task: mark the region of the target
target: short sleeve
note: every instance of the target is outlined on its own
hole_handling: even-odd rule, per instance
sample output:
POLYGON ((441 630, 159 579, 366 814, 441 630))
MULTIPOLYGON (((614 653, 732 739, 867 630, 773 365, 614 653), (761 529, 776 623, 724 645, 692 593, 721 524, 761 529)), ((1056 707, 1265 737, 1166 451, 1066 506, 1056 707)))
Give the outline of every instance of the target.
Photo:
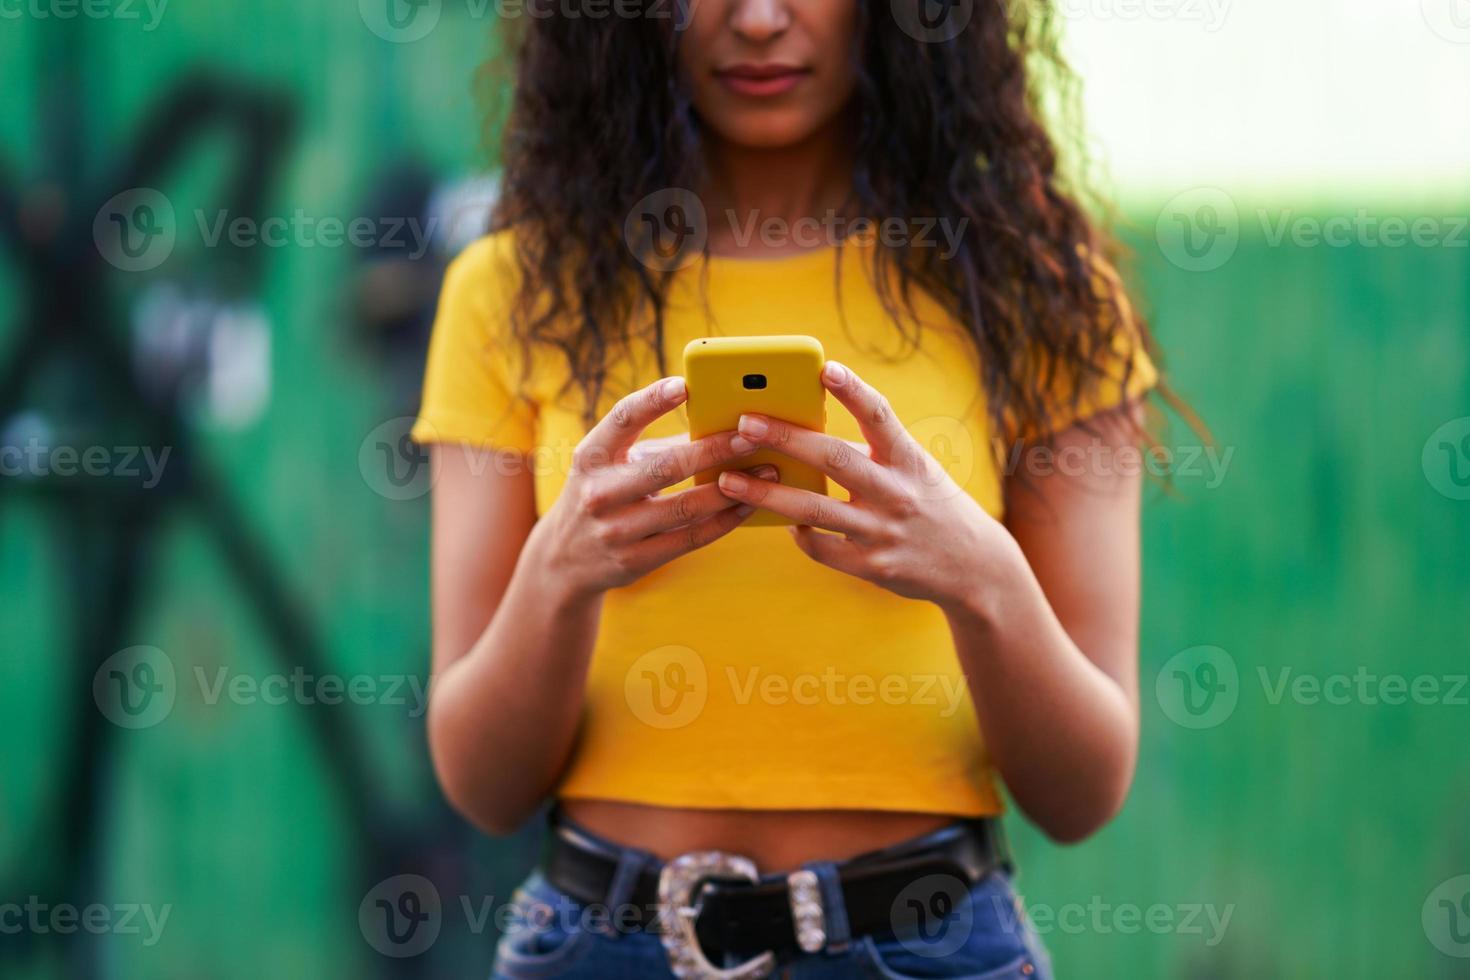
POLYGON ((1143 333, 1121 279, 1115 269, 1107 263, 1098 262, 1094 285, 1118 318, 1108 333, 1109 345, 1091 359, 1096 369, 1084 373, 1038 362, 1047 386, 1048 431, 1056 433, 1106 411, 1140 398, 1158 384, 1159 373, 1146 348, 1143 333))
POLYGON ((508 254, 504 253, 503 235, 486 237, 467 247, 450 265, 445 275, 429 347, 420 411, 411 435, 418 443, 459 443, 531 453, 536 444, 536 405, 518 391, 520 355, 509 329, 508 315, 515 298, 508 254))

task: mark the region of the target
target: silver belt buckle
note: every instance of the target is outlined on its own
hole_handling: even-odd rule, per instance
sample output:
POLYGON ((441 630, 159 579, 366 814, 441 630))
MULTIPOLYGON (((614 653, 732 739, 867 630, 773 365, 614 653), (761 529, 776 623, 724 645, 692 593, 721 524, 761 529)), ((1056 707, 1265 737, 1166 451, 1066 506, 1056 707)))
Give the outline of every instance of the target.
POLYGON ((768 976, 775 967, 776 955, 769 950, 734 967, 721 969, 710 963, 700 945, 695 926, 702 907, 702 883, 711 878, 742 879, 756 884, 760 877, 755 865, 749 858, 717 851, 701 851, 682 855, 668 862, 661 871, 658 889, 661 940, 674 975, 682 980, 757 980, 768 976))

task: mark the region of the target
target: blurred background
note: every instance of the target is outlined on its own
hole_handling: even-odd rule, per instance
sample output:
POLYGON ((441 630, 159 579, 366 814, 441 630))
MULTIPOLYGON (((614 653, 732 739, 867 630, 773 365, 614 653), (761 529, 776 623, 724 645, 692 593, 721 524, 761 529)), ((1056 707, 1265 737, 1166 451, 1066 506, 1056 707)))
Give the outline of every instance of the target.
MULTIPOLYGON (((506 92, 493 71, 507 13, 488 0, 202 3, 133 0, 0 0, 0 867, 0 978, 486 977, 493 953, 496 911, 534 858, 538 828, 504 842, 481 839, 442 806, 427 766, 421 725, 427 662, 427 467, 405 439, 440 275, 448 258, 479 233, 495 184, 484 118, 506 92), (408 943, 384 930, 387 907, 421 926, 408 943)), ((1144 741, 1136 787, 1125 813, 1093 841, 1059 850, 1013 819, 1026 902, 1064 977, 1470 977, 1470 228, 1470 5, 1463 0, 1059 0, 1099 163, 1174 383, 1215 433, 1208 448, 1176 419, 1165 438, 1172 487, 1148 495, 1142 676, 1144 741)))

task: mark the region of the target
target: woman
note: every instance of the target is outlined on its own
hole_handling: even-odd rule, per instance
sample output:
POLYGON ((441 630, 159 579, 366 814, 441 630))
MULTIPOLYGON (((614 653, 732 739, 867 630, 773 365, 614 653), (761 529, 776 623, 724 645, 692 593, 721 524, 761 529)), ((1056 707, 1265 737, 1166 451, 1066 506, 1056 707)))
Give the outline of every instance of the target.
POLYGON ((445 281, 416 438, 435 445, 433 593, 435 687, 428 726, 436 772, 453 805, 490 833, 508 833, 555 799, 547 857, 517 896, 518 917, 499 947, 496 976, 1047 977, 1050 967, 1011 890, 1011 865, 997 826, 1001 780, 1022 812, 1058 842, 1084 839, 1118 811, 1132 779, 1136 745, 1140 398, 1158 380, 1099 235, 1062 186, 1025 67, 1053 50, 1042 31, 986 1, 945 8, 848 0, 702 0, 691 8, 617 5, 623 16, 531 18, 521 45, 496 231, 458 257, 445 281), (684 383, 668 369, 692 337, 786 333, 817 336, 830 358, 821 378, 833 401, 826 435, 760 416, 692 444, 683 430, 684 383), (780 484, 778 468, 693 487, 693 472, 738 461, 760 446, 825 469, 834 490, 826 499, 780 484), (794 518, 797 527, 740 527, 757 507, 794 518))

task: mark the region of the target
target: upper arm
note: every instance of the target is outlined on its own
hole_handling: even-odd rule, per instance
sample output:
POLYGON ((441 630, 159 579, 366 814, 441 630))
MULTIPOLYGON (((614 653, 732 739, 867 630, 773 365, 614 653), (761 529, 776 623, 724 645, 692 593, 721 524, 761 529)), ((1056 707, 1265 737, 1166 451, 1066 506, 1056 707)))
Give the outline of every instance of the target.
POLYGON ((1073 642, 1137 703, 1138 624, 1140 597, 1140 504, 1143 479, 1140 453, 1134 437, 1141 407, 1134 401, 1091 417, 1086 428, 1076 424, 1053 436, 1051 464, 1010 480, 1007 485, 1006 525, 1021 547, 1054 610, 1073 642))
POLYGON ((538 411, 536 402, 517 384, 523 359, 508 320, 516 289, 508 232, 480 239, 457 256, 445 274, 428 353, 421 406, 413 436, 433 452, 432 592, 434 669, 437 674, 470 650, 492 618, 535 518, 533 469, 529 458, 536 446, 538 411))
POLYGON ((432 558, 433 671, 436 676, 471 649, 489 623, 510 580, 524 542, 536 520, 533 473, 527 457, 517 452, 448 443, 431 446, 435 479, 432 497, 432 558))
POLYGON ((1103 259, 1095 258, 1097 290, 1113 299, 1112 318, 1102 324, 1102 343, 1089 353, 1090 372, 1070 363, 1050 364, 1046 355, 1038 355, 1038 363, 1056 369, 1047 371, 1048 432, 1018 432, 1020 440, 1050 449, 1050 455, 1023 454, 1021 459, 1047 459, 1051 463, 1006 480, 1006 524, 1024 552, 1051 605, 1073 642, 1136 702, 1140 591, 1140 507, 1143 479, 1143 455, 1137 440, 1143 423, 1143 398, 1161 379, 1149 353, 1147 336, 1115 269, 1103 259))

